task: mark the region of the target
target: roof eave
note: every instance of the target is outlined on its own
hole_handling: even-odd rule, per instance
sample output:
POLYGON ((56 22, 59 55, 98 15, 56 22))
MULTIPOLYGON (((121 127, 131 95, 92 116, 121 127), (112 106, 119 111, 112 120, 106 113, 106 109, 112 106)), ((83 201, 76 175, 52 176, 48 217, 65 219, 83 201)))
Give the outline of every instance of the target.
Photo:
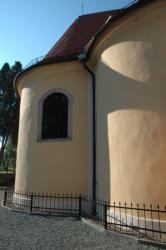
POLYGON ((101 29, 97 32, 95 36, 92 37, 92 38, 87 45, 85 49, 86 58, 86 62, 90 57, 90 55, 100 35, 117 20, 122 17, 131 13, 133 10, 138 9, 144 6, 145 5, 149 4, 157 0, 141 0, 143 1, 139 1, 129 7, 125 9, 123 9, 123 11, 117 14, 111 18, 108 19, 101 29))
POLYGON ((24 74, 32 70, 33 69, 44 66, 57 63, 61 63, 69 61, 74 61, 78 60, 78 55, 71 55, 73 56, 61 57, 52 58, 45 60, 43 60, 35 64, 34 64, 18 73, 15 77, 14 80, 13 85, 16 93, 19 97, 19 95, 17 87, 17 83, 20 77, 24 74))
POLYGON ((17 87, 17 83, 19 78, 25 73, 30 71, 35 68, 51 64, 65 62, 69 61, 80 60, 80 58, 83 54, 83 60, 86 61, 90 58, 90 55, 99 37, 110 25, 123 16, 127 15, 133 11, 133 10, 138 9, 142 7, 155 1, 157 0, 141 0, 143 1, 139 1, 127 8, 125 9, 124 7, 123 11, 118 14, 117 14, 108 20, 106 22, 101 29, 97 32, 95 36, 93 36, 91 40, 90 40, 82 53, 77 54, 69 56, 63 57, 56 57, 45 60, 43 60, 25 69, 18 74, 16 76, 14 80, 14 87, 16 91, 17 94, 19 95, 17 87))

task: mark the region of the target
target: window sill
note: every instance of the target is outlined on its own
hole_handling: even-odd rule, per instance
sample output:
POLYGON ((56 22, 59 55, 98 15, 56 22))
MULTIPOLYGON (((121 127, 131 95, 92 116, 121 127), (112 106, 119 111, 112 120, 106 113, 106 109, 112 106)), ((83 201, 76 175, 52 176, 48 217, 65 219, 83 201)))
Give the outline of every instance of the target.
POLYGON ((37 142, 42 143, 50 143, 60 141, 64 141, 62 142, 67 141, 71 141, 72 139, 72 137, 67 137, 69 138, 60 138, 46 139, 37 139, 37 142))

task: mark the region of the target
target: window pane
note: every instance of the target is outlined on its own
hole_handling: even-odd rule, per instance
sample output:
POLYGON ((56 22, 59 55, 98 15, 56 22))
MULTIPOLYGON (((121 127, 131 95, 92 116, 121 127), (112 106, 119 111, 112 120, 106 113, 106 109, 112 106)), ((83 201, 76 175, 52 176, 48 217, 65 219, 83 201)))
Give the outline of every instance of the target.
POLYGON ((64 94, 60 93, 54 93, 49 96, 48 96, 44 102, 43 107, 43 114, 42 133, 42 139, 57 138, 64 138, 68 137, 68 99, 64 94))

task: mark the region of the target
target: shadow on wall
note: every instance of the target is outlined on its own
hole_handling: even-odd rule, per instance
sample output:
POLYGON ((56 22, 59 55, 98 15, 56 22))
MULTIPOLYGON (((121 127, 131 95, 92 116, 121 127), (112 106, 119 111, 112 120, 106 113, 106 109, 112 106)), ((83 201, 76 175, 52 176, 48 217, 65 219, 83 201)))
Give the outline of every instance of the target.
POLYGON ((166 91, 166 73, 165 69, 166 61, 166 53, 165 46, 166 42, 165 23, 165 12, 162 10, 154 10, 154 17, 151 11, 150 18, 146 19, 146 15, 140 19, 133 20, 132 26, 128 29, 123 28, 118 36, 107 38, 101 52, 102 57, 97 67, 97 72, 96 76, 97 80, 97 135, 98 133, 97 148, 98 178, 101 177, 98 186, 99 196, 111 201, 122 202, 148 203, 165 205, 166 193, 166 185, 165 181, 166 173, 166 91))
MULTIPOLYGON (((113 69, 106 65, 106 62, 100 62, 99 68, 102 75, 98 75, 97 103, 101 103, 98 108, 98 150, 98 166, 103 169, 97 174, 101 177, 102 189, 105 189, 106 195, 104 198, 108 200, 111 195, 111 201, 143 202, 141 201, 160 203, 161 199, 165 200, 166 186, 165 182, 166 172, 165 168, 166 160, 166 147, 165 143, 166 139, 166 77, 163 65, 165 59, 158 50, 159 46, 159 42, 155 42, 141 41, 141 42, 150 44, 143 59, 147 61, 146 76, 146 80, 140 81, 132 78, 128 77, 132 71, 132 50, 126 62, 128 66, 128 71, 122 73, 118 68, 113 69), (104 167, 102 164, 104 161, 104 167)), ((131 41, 131 43, 140 43, 140 41, 131 41)), ((123 43, 130 43, 130 41, 124 41, 123 43)), ((137 67, 143 67, 138 63, 137 67)), ((99 196, 104 195, 99 192, 99 196)))
POLYGON ((166 173, 166 90, 166 73, 165 69, 166 61, 166 52, 165 48, 166 40, 165 26, 166 20, 166 13, 163 8, 154 8, 139 16, 136 15, 129 24, 123 25, 115 31, 110 25, 110 33, 96 50, 101 54, 101 60, 97 63, 96 73, 97 85, 96 89, 97 117, 97 158, 98 180, 98 191, 99 197, 108 200, 119 202, 141 202, 159 204, 166 199, 166 185, 165 181, 166 173))

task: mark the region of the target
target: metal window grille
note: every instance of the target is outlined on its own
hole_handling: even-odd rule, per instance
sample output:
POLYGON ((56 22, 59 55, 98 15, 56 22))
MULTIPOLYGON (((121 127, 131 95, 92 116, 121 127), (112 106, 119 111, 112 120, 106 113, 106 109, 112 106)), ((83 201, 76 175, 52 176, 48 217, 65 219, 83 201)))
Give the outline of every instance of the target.
POLYGON ((46 98, 43 104, 43 108, 42 127, 42 139, 64 138, 68 138, 68 99, 66 95, 61 93, 53 93, 46 98))

